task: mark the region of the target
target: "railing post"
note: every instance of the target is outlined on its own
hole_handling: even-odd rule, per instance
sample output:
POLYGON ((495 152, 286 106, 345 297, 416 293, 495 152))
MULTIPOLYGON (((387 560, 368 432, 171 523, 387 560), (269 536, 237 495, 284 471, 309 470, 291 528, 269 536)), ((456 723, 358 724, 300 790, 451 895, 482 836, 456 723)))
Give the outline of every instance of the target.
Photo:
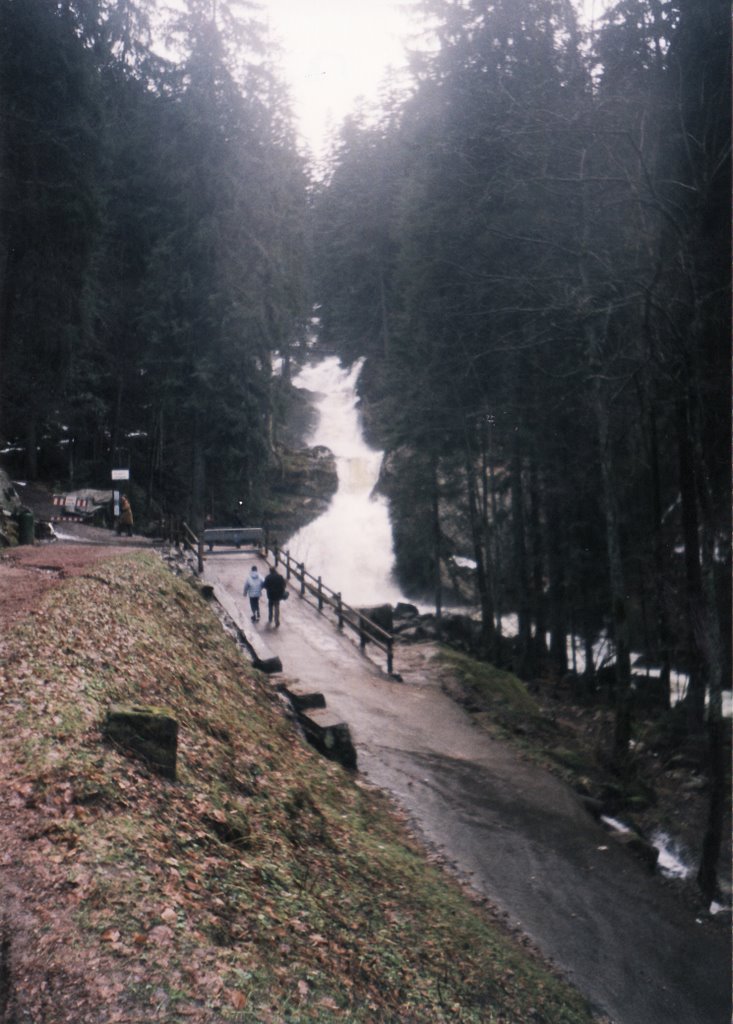
POLYGON ((286 579, 290 579, 291 575, 290 554, 288 550, 286 553, 286 579))
POLYGON ((276 544, 273 551, 275 569, 278 565, 280 560, 280 550, 278 545, 276 544))
POLYGON ((322 612, 323 608, 322 577, 320 575, 318 578, 318 591, 317 595, 318 601, 318 608, 319 612, 322 612))
POLYGON ((393 672, 393 638, 391 634, 387 642, 387 671, 390 676, 393 672))
POLYGON ((342 598, 341 593, 336 594, 337 610, 337 615, 338 629, 342 631, 344 622, 343 615, 342 602, 342 598))
POLYGON ((366 644, 367 640, 366 633, 364 629, 364 623, 362 614, 360 612, 358 613, 359 619, 359 630, 360 648, 364 651, 366 644))
POLYGON ((300 571, 300 584, 301 582, 300 591, 300 596, 304 598, 305 592, 305 567, 303 562, 297 564, 300 571))
POLYGON ((204 543, 202 537, 199 537, 197 545, 198 573, 199 575, 203 575, 204 569, 204 543))

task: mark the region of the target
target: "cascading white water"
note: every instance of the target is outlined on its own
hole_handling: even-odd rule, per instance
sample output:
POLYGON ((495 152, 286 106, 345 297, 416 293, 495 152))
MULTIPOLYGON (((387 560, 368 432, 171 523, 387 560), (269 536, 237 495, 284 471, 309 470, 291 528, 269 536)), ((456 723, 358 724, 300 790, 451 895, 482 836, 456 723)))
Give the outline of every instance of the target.
POLYGON ((364 606, 404 600, 392 577, 394 562, 393 540, 386 499, 372 493, 380 472, 382 453, 369 448, 364 441, 357 410, 356 384, 363 362, 359 361, 349 370, 342 368, 337 357, 328 357, 320 362, 304 367, 293 381, 294 385, 317 393, 318 424, 308 440, 309 445, 326 445, 334 454, 337 466, 338 489, 328 510, 320 517, 294 535, 286 546, 294 558, 303 563, 311 574, 322 577, 324 584, 342 595, 344 601, 353 606, 364 606))

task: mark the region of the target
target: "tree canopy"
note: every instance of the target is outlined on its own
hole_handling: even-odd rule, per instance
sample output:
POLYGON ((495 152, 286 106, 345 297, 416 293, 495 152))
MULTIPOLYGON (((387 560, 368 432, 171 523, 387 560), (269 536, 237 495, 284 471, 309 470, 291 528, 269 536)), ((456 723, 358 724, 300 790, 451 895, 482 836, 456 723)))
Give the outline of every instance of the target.
POLYGON ((567 638, 580 637, 589 663, 600 637, 613 639, 619 711, 616 750, 621 757, 629 742, 630 645, 660 662, 668 686, 671 666, 690 670, 690 719, 702 722, 705 687, 730 675, 728 595, 730 459, 728 438, 729 366, 730 31, 724 4, 664 0, 623 0, 608 10, 596 34, 581 32, 572 4, 561 0, 423 0, 415 5, 431 28, 435 46, 415 55, 412 94, 380 122, 350 122, 341 133, 330 178, 315 203, 323 335, 348 358, 367 353, 365 388, 386 446, 411 453, 405 471, 424 496, 417 509, 394 510, 398 532, 405 516, 421 517, 422 547, 413 546, 398 567, 405 585, 424 591, 455 554, 473 557, 482 603, 486 649, 497 656, 502 611, 519 616, 514 660, 524 673, 565 672, 574 653, 567 638), (457 550, 448 508, 457 504, 466 510, 472 550, 457 550))
POLYGON ((86 484, 107 479, 114 463, 128 464, 137 487, 160 507, 201 519, 205 511, 233 509, 241 501, 256 516, 271 456, 272 355, 296 341, 307 318, 304 260, 307 197, 305 173, 283 89, 269 69, 261 27, 248 3, 191 0, 155 29, 176 58, 163 59, 152 47, 151 5, 141 0, 60 4, 46 0, 2 0, 0 7, 0 96, 2 100, 0 275, 0 436, 25 450, 24 472, 86 484))

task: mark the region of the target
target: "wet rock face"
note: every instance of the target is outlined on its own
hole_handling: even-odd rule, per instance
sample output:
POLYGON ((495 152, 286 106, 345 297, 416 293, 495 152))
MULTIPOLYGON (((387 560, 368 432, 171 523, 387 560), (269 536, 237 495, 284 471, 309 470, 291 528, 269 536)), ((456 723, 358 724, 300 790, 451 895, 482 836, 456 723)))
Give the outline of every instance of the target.
POLYGON ((471 653, 478 649, 480 642, 479 635, 480 627, 478 622, 463 614, 445 613, 439 621, 436 616, 429 613, 419 614, 417 609, 408 604, 398 604, 394 610, 394 634, 402 642, 418 642, 426 640, 439 640, 456 649, 471 653))
POLYGON ((4 547, 17 544, 19 539, 19 533, 17 517, 23 508, 22 502, 12 482, 5 471, 0 469, 0 547, 4 547))
POLYGON ((9 515, 15 515, 22 507, 22 502, 12 482, 5 471, 0 468, 0 512, 9 515))
POLYGON ((283 454, 281 464, 271 482, 271 501, 266 513, 266 526, 281 544, 296 531, 325 512, 338 486, 338 481, 335 456, 324 445, 287 451, 283 454))

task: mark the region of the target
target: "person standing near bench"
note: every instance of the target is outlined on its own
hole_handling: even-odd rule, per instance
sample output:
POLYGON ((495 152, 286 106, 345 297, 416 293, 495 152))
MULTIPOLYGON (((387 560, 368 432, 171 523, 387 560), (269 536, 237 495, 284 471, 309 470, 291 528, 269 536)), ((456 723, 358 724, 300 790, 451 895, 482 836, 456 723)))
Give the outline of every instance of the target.
POLYGON ((252 622, 257 622, 260 618, 260 613, 259 602, 264 583, 263 578, 259 575, 257 566, 254 565, 244 584, 243 593, 245 596, 249 596, 252 622))
POLYGON ((122 494, 120 501, 120 513, 116 532, 120 536, 124 531, 128 537, 132 537, 133 515, 131 506, 126 494, 122 494))
POLYGON ((284 579, 273 565, 264 581, 263 585, 268 597, 268 623, 272 624, 274 619, 275 628, 279 627, 280 623, 280 603, 285 596, 286 584, 284 579))

